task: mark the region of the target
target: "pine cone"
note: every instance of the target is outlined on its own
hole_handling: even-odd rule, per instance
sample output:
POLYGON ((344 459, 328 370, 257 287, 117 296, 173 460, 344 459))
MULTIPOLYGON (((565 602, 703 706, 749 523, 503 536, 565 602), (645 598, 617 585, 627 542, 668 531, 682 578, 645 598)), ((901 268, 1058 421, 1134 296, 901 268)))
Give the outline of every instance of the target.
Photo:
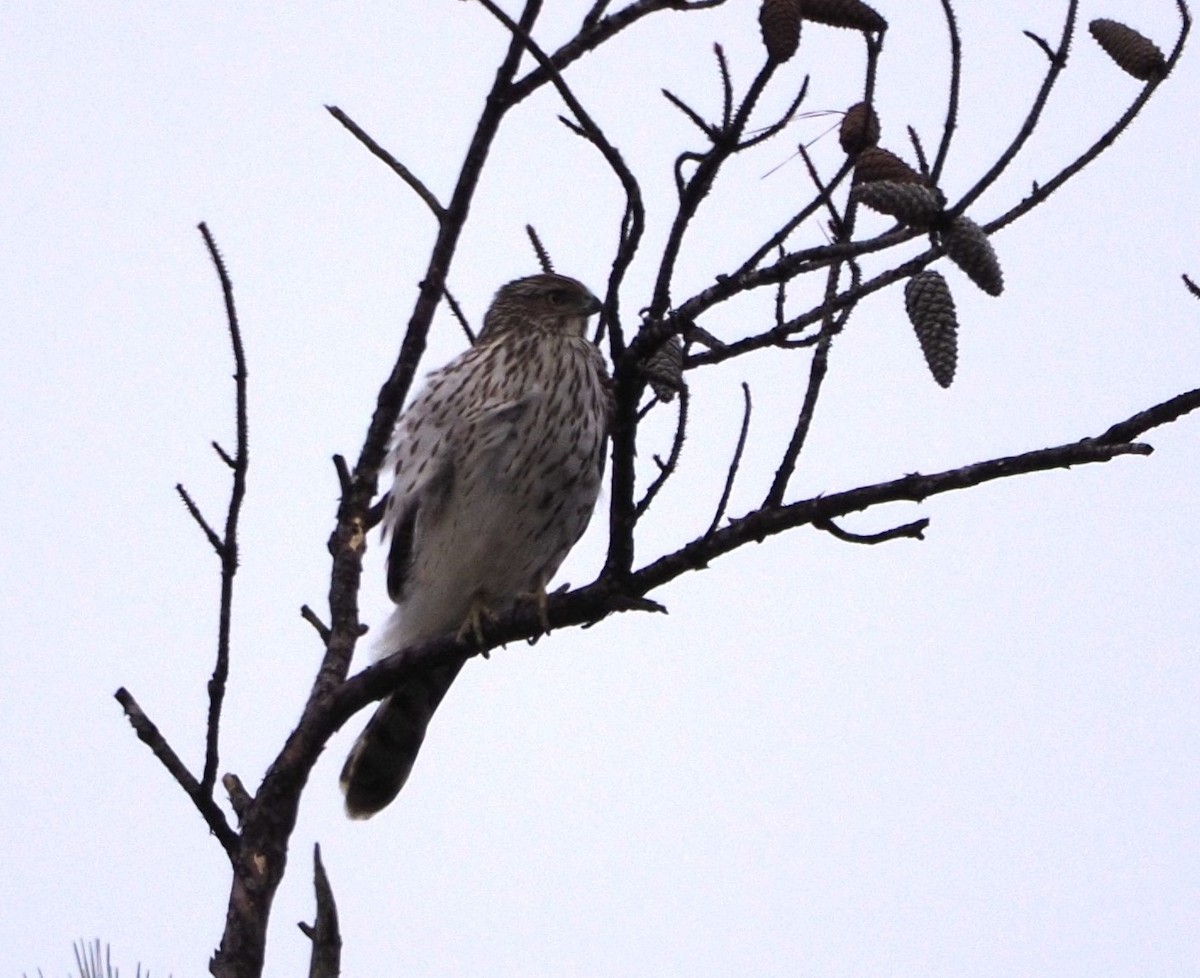
POLYGON ((898 156, 885 149, 875 146, 864 150, 859 154, 855 162, 854 184, 858 184, 876 181, 886 181, 897 183, 924 184, 924 178, 898 156))
POLYGON ((804 19, 834 26, 866 31, 881 32, 887 29, 887 21, 876 11, 861 0, 800 0, 801 13, 804 19))
POLYGON ((781 64, 787 61, 796 53, 800 39, 801 21, 800 0, 762 0, 759 15, 760 28, 769 59, 776 64, 781 64))
POLYGON ((944 197, 937 189, 919 184, 884 181, 873 181, 856 185, 851 193, 854 199, 878 212, 895 217, 904 224, 926 228, 934 226, 941 218, 945 202, 944 197))
POLYGON ((1091 21, 1089 28, 1091 34, 1116 64, 1136 79, 1148 81, 1162 77, 1166 69, 1166 60, 1164 54, 1151 40, 1124 24, 1114 20, 1102 18, 1091 21))
POLYGON ((926 270, 914 275, 905 286, 905 303, 908 316, 914 328, 927 364, 936 382, 943 388, 950 387, 955 374, 957 359, 957 321, 954 303, 947 283, 939 272, 926 270))
POLYGON ((653 391, 660 401, 670 402, 684 386, 683 375, 683 347, 679 336, 672 335, 647 359, 642 369, 653 391))
POLYGON ((966 273, 977 286, 990 295, 999 296, 1003 290, 1003 274, 995 251, 986 234, 978 224, 968 218, 960 216, 953 221, 948 228, 941 232, 941 240, 949 258, 966 273))
POLYGON ((880 135, 880 125, 878 117, 869 103, 859 102, 849 108, 845 114, 839 130, 839 141, 845 153, 849 156, 856 156, 865 150, 877 145, 880 135))

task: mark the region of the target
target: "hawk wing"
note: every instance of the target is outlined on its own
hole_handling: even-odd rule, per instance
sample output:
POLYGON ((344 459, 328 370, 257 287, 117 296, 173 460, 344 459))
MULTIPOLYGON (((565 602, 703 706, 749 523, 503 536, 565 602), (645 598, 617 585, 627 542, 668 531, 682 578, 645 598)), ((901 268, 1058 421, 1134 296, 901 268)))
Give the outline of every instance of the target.
POLYGON ((536 389, 514 399, 494 399, 458 413, 456 404, 439 404, 434 398, 418 400, 402 418, 389 460, 396 474, 380 529, 385 539, 392 537, 387 560, 387 587, 390 598, 397 603, 402 600, 416 550, 420 544, 422 526, 444 511, 454 489, 458 470, 464 462, 497 475, 505 469, 521 427, 543 395, 536 389))

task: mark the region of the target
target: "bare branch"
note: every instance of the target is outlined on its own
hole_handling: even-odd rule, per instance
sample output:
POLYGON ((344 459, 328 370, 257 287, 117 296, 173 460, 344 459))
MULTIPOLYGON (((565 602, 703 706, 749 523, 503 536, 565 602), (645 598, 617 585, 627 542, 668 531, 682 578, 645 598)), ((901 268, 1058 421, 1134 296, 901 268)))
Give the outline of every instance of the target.
MULTIPOLYGON (((1126 130, 1152 96, 1157 88, 1172 72, 1182 53, 1191 28, 1191 18, 1186 6, 1181 0, 1177 0, 1181 15, 1181 28, 1174 47, 1166 63, 1166 67, 1160 76, 1145 85, 1140 93, 1117 121, 1083 153, 1048 181, 1036 185, 1028 197, 994 220, 984 225, 984 230, 990 234, 1011 223, 1048 199, 1055 191, 1087 166, 1114 143, 1118 136, 1126 130)), ((969 200, 965 198, 955 209, 960 211, 969 200)))
POLYGON ((827 532, 839 540, 859 544, 874 545, 901 538, 913 538, 924 541, 924 533, 930 522, 928 518, 922 519, 884 531, 872 534, 859 534, 844 530, 831 519, 813 521, 814 528, 827 532))
POLYGON ((473 345, 476 338, 476 333, 471 327, 468 320, 455 296, 450 292, 449 288, 444 288, 444 296, 451 310, 452 314, 462 329, 469 343, 473 345))
POLYGON ((301 606, 300 613, 302 618, 314 628, 323 642, 328 642, 331 632, 329 628, 309 606, 306 604, 301 606))
POLYGON ((1200 299, 1200 288, 1187 274, 1183 274, 1181 277, 1188 291, 1196 298, 1200 299))
POLYGON ((951 0, 941 0, 943 12, 947 27, 951 58, 946 115, 941 139, 935 160, 930 172, 931 183, 936 186, 939 182, 957 125, 961 82, 962 58, 961 40, 956 19, 951 0))
POLYGON ((221 779, 222 785, 226 790, 231 806, 238 820, 239 827, 254 799, 245 788, 239 777, 233 773, 225 773, 221 779))
POLYGON ((685 439, 690 395, 686 386, 681 386, 679 392, 679 406, 677 423, 670 453, 666 463, 659 462, 660 470, 659 474, 647 489, 645 494, 635 508, 635 519, 640 519, 644 514, 665 483, 675 472, 685 439))
POLYGON ((714 51, 717 61, 722 84, 722 127, 728 129, 732 123, 733 89, 728 63, 722 45, 714 43, 714 51))
POLYGON ((742 382, 744 405, 741 427, 732 460, 727 471, 722 493, 712 520, 705 536, 711 535, 719 526, 727 507, 736 478, 747 439, 752 409, 752 402, 750 388, 746 382, 742 382))
POLYGON ((525 229, 537 256, 541 267, 544 273, 552 273, 554 270, 553 264, 548 253, 540 239, 535 229, 531 224, 526 224, 525 229))
POLYGON ((202 222, 199 228, 218 275, 222 291, 231 346, 234 359, 236 452, 232 460, 233 476, 221 550, 221 585, 219 611, 217 656, 212 675, 208 683, 209 705, 206 729, 205 763, 200 785, 211 800, 219 763, 219 732, 222 708, 228 676, 234 580, 239 564, 238 524, 245 495, 249 462, 248 425, 247 368, 232 284, 216 243, 206 224, 202 222))
POLYGON ((956 213, 962 213, 998 179, 1016 157, 1036 128, 1044 108, 1059 76, 1064 69, 1078 9, 1078 0, 1070 0, 1058 49, 1052 56, 1047 74, 1021 127, 1014 139, 993 165, 967 193, 954 209, 956 213))
POLYGON ((603 15, 611 0, 595 0, 593 6, 585 16, 582 24, 581 33, 586 31, 594 26, 600 19, 603 15))
POLYGON ((235 469, 237 464, 235 460, 228 454, 218 442, 214 441, 211 444, 218 457, 231 469, 235 469))
POLYGON ((754 147, 778 134, 790 123, 806 97, 809 83, 809 76, 805 76, 800 90, 781 117, 761 131, 739 143, 736 150, 740 152, 754 147))
POLYGON ((343 497, 349 494, 353 489, 353 478, 346 461, 345 457, 339 453, 335 453, 332 458, 338 480, 340 491, 343 497))
MULTIPOLYGON (((756 542, 800 526, 825 521, 885 503, 901 501, 920 502, 932 496, 1020 475, 1110 460, 1123 455, 1147 455, 1153 450, 1147 445, 1086 439, 1073 443, 974 464, 929 476, 914 474, 889 482, 775 507, 762 507, 714 531, 659 559, 631 575, 627 586, 644 594, 688 572, 708 567, 711 561, 752 541, 756 542)), ((1200 391, 1194 391, 1193 409, 1200 406, 1200 391)))
POLYGON ((175 488, 177 493, 184 503, 189 513, 202 530, 209 542, 216 552, 219 558, 223 558, 224 546, 223 542, 209 524, 200 511, 197 505, 182 484, 177 484, 175 488))
POLYGON ((321 857, 320 844, 314 844, 314 886, 316 901, 316 915, 312 926, 300 921, 298 926, 313 944, 308 978, 336 978, 340 973, 340 953, 342 945, 335 899, 321 857))
POLYGON ((667 89, 663 88, 660 93, 673 105, 677 108, 712 141, 716 141, 717 133, 698 113, 667 89))
POLYGON ((1045 39, 1039 35, 1029 30, 1024 30, 1022 33, 1036 44, 1045 54, 1052 65, 1056 65, 1060 67, 1065 67, 1065 55, 1055 51, 1045 39))
POLYGON ((239 840, 237 834, 230 827, 223 813, 216 805, 212 796, 190 772, 167 742, 155 724, 149 719, 131 694, 123 687, 117 690, 114 696, 121 705, 138 738, 149 747, 154 755, 189 797, 231 859, 237 854, 239 840))
POLYGON ((340 108, 333 105, 327 105, 326 110, 357 138, 370 152, 389 166, 413 191, 426 205, 440 224, 447 220, 447 210, 425 184, 402 163, 380 145, 340 108))

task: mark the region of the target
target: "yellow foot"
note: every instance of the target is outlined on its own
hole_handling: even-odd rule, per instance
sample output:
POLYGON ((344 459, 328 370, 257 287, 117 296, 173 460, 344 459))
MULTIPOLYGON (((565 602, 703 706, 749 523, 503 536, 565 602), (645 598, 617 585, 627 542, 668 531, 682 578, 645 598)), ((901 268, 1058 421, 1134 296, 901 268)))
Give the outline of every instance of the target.
POLYGON ((518 601, 535 603, 537 608, 539 623, 543 633, 550 633, 550 626, 548 616, 548 610, 549 598, 544 585, 540 585, 535 591, 522 593, 516 596, 518 601))
POLYGON ((497 620, 495 615, 482 599, 476 598, 472 602, 466 619, 456 634, 456 641, 461 644, 466 644, 469 637, 474 639, 476 645, 481 647, 485 644, 482 630, 484 622, 493 623, 497 620))

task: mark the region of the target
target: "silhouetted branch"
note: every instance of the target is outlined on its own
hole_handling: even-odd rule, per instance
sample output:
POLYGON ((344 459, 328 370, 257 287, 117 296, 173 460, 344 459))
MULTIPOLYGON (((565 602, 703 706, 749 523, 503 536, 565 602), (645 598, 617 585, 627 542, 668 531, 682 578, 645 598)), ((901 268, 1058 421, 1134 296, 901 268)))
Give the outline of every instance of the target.
POLYGON ((224 543, 207 521, 190 495, 182 484, 176 484, 175 488, 192 518, 196 522, 203 532, 219 558, 223 558, 224 543))
POLYGON ((316 614, 308 605, 302 605, 301 610, 301 617, 311 625, 317 632, 323 643, 327 642, 331 633, 329 628, 316 614))
POLYGON ((463 331, 469 343, 474 344, 476 337, 476 333, 471 327, 460 305, 448 288, 444 288, 443 293, 453 315, 463 331))
POLYGON ((924 532, 930 521, 926 517, 922 519, 884 531, 871 534, 859 534, 844 530, 831 519, 814 521, 813 527, 828 533, 842 541, 860 544, 873 545, 901 538, 924 539, 924 532))
POLYGON ((129 692, 122 686, 113 696, 121 705, 138 738, 149 747, 154 755, 189 797, 231 859, 235 856, 238 846, 238 836, 229 826, 222 811, 218 808, 211 794, 191 773, 129 692))
POLYGON ((221 781, 229 799, 232 808, 238 820, 239 826, 254 799, 245 788, 239 777, 235 774, 228 772, 222 775, 221 781))
POLYGON ((635 519, 640 519, 668 479, 675 473, 686 435, 689 400, 689 392, 685 385, 680 387, 679 394, 679 405, 677 422, 671 450, 668 459, 664 464, 656 455, 654 460, 659 464, 660 471, 658 475, 648 487, 644 495, 635 508, 635 519))
POLYGON ((535 229, 531 224, 526 224, 525 229, 528 236, 538 258, 541 268, 544 273, 552 273, 554 270, 553 263, 549 255, 535 229))
POLYGON ((340 954, 342 945, 336 904, 331 886, 321 858, 320 845, 314 844, 314 886, 316 901, 316 912, 313 925, 300 921, 298 927, 312 943, 309 978, 336 978, 340 973, 340 954))
POLYGON ((705 536, 710 535, 718 528, 726 510, 740 465, 747 438, 752 410, 752 402, 750 389, 748 383, 742 382, 744 404, 743 415, 739 435, 731 462, 728 468, 722 493, 712 520, 705 536))
POLYGON ((219 278, 222 291, 231 346, 234 358, 236 451, 232 458, 220 452, 232 469, 233 477, 222 543, 219 552, 222 566, 217 655, 213 673, 208 684, 209 706, 206 730, 206 752, 201 787, 211 799, 219 763, 219 731, 222 708, 228 676, 234 578, 239 564, 238 524, 245 495, 249 462, 248 437, 247 368, 231 281, 215 241, 206 224, 202 222, 199 228, 219 278))
MULTIPOLYGON (((1185 4, 1178 0, 1181 16, 1181 29, 1161 76, 1146 84, 1128 108, 1110 128, 1086 150, 1049 180, 1037 185, 1029 196, 997 218, 984 225, 984 230, 991 234, 1016 220, 1042 203, 1061 186, 1081 171, 1112 145, 1129 126, 1152 96, 1157 87, 1171 74, 1182 52, 1191 28, 1191 17, 1185 4)), ((954 209, 961 210, 967 199, 954 209)))
POLYGON ((947 27, 948 41, 950 48, 950 67, 946 115, 941 138, 935 160, 930 171, 931 183, 935 186, 939 184, 941 176, 957 126, 961 83, 962 55, 961 41, 956 16, 950 0, 940 0, 947 27))
POLYGON ((1073 32, 1078 6, 1078 0, 1070 0, 1058 49, 1050 54, 1050 67, 1027 115, 1015 138, 989 169, 954 207, 954 213, 962 213, 992 185, 1013 161, 1036 128, 1044 108, 1059 76, 1066 66, 1066 58, 1073 32))
POLYGON ((447 211, 425 184, 402 163, 379 144, 342 110, 334 105, 326 105, 327 111, 358 139, 370 152, 389 166, 413 191, 426 205, 439 223, 447 221, 447 211))

